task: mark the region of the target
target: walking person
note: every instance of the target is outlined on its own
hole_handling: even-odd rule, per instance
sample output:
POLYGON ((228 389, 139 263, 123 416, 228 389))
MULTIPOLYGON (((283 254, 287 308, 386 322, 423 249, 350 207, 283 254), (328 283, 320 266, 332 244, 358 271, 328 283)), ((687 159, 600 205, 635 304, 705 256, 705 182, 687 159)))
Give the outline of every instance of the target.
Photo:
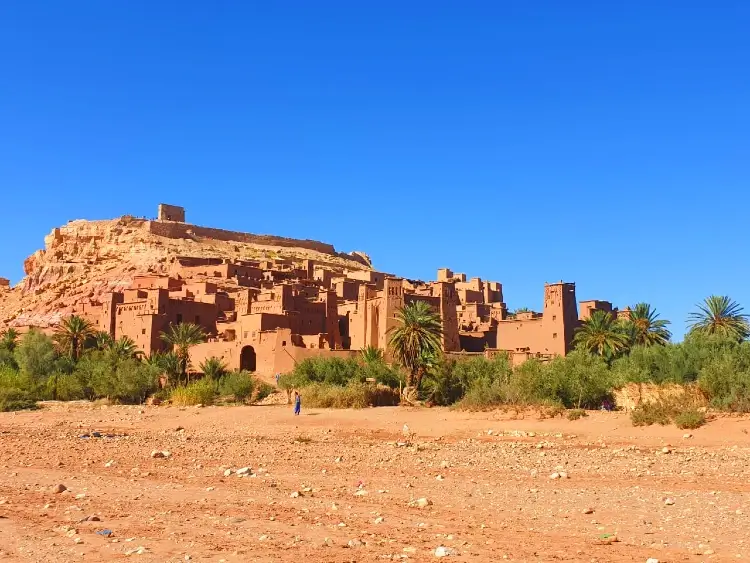
POLYGON ((301 397, 299 393, 295 389, 294 396, 294 414, 295 416, 300 415, 301 407, 301 397))

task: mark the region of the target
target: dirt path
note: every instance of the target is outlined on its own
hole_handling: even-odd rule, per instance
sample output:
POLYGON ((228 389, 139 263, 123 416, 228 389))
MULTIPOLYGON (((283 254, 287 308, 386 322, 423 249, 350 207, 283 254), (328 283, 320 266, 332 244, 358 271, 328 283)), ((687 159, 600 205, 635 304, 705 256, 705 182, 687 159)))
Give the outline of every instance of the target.
POLYGON ((750 478, 750 418, 719 419, 683 438, 685 432, 672 427, 633 428, 625 414, 597 413, 579 421, 518 419, 499 414, 468 414, 439 409, 382 408, 359 411, 307 411, 295 418, 287 407, 220 407, 179 409, 164 407, 103 407, 68 403, 33 412, 0 414, 0 560, 5 561, 228 561, 433 561, 440 545, 452 552, 447 561, 554 561, 645 562, 650 556, 666 562, 750 560, 750 478), (412 445, 402 446, 404 423, 415 434, 412 445), (421 497, 432 503, 422 509, 408 504, 421 497), (168 458, 151 458, 151 450, 170 451, 168 458), (68 487, 64 493, 51 492, 58 483, 68 487), (616 534, 619 541, 608 544, 605 534, 616 534), (246 476, 237 476, 236 469, 250 467, 246 476), (552 473, 567 474, 567 478, 549 479, 552 473), (80 438, 95 431, 105 437, 80 438), (111 529, 110 538, 96 533, 111 529))

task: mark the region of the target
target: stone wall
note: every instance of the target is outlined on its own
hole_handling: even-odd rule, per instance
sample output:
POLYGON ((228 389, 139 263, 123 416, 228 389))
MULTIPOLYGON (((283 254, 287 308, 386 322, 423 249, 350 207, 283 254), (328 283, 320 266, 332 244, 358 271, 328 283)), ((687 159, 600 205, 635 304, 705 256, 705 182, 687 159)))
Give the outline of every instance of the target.
POLYGON ((157 221, 148 221, 145 228, 151 233, 155 235, 173 239, 198 237, 226 241, 231 241, 270 246, 297 248, 303 248, 327 254, 335 255, 336 251, 333 245, 311 240, 294 239, 269 235, 258 235, 198 226, 189 224, 157 221))

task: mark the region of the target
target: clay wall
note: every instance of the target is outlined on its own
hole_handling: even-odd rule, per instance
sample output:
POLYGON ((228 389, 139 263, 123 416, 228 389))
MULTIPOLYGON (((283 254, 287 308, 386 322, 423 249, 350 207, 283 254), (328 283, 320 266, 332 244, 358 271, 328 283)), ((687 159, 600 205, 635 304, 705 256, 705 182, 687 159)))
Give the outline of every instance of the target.
POLYGON ((159 288, 173 290, 180 290, 182 283, 180 280, 175 279, 168 276, 152 275, 142 275, 140 276, 134 276, 131 286, 131 289, 155 289, 159 288))
POLYGON ((230 231, 188 224, 158 221, 147 221, 145 227, 150 233, 168 238, 190 238, 199 237, 217 240, 230 241, 269 246, 293 248, 303 248, 327 254, 336 254, 335 249, 332 245, 316 241, 294 239, 269 235, 260 235, 230 231))
POLYGON ((611 302, 596 300, 580 301, 580 320, 588 320, 594 310, 600 310, 612 313, 613 309, 611 302))
POLYGON ((336 293, 338 297, 343 300, 357 300, 358 294, 359 282, 347 279, 342 279, 335 282, 336 293))
POLYGON ((184 223, 185 221, 185 211, 184 207, 159 203, 157 216, 159 221, 174 221, 184 223))

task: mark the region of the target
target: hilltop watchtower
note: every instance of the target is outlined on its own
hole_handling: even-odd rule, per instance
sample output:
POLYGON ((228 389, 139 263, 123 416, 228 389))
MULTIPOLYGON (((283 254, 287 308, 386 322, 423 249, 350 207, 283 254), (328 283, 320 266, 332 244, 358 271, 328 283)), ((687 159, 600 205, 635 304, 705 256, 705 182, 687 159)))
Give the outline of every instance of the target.
POLYGON ((158 212, 157 219, 160 221, 169 221, 185 223, 185 211, 184 207, 160 203, 158 207, 158 212))

